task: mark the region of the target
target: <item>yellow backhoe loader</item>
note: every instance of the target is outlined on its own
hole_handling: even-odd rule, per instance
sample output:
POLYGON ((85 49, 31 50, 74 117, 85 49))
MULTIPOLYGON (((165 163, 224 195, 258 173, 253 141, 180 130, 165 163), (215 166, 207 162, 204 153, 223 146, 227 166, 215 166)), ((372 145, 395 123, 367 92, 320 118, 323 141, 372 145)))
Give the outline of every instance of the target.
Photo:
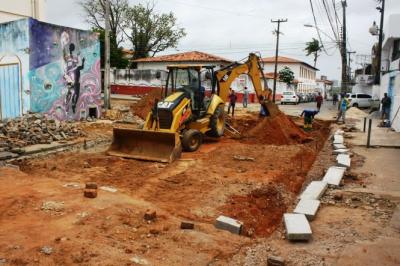
POLYGON ((214 72, 214 67, 194 65, 182 65, 168 66, 168 75, 166 85, 163 90, 164 98, 156 101, 151 111, 147 116, 143 129, 137 130, 118 128, 113 128, 113 141, 107 152, 110 155, 136 159, 164 162, 171 162, 180 157, 182 149, 186 151, 196 151, 202 143, 204 135, 217 138, 223 135, 225 126, 224 106, 228 96, 231 83, 241 74, 246 74, 250 76, 258 99, 267 112, 272 107, 263 99, 268 99, 270 90, 263 88, 262 84, 263 74, 259 56, 252 52, 244 63, 234 63, 226 67, 214 72), (201 77, 205 77, 211 82, 212 92, 210 97, 205 97, 205 90, 201 83, 201 77))

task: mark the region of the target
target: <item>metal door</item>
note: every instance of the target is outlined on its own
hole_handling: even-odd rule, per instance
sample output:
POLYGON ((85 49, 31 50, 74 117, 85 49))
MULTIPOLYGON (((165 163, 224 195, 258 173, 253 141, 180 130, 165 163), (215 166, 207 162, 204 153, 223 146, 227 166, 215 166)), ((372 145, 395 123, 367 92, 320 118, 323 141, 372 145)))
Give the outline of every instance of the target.
POLYGON ((7 65, 0 65, 0 101, 1 119, 9 118, 13 118, 17 117, 21 115, 21 98, 20 79, 19 64, 9 64, 7 65))

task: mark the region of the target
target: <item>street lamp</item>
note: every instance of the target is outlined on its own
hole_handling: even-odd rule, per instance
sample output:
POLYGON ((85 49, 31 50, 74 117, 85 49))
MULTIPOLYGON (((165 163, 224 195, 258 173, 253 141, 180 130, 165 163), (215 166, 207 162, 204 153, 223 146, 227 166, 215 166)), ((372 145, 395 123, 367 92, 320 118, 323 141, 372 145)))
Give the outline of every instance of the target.
POLYGON ((319 28, 319 27, 309 24, 304 24, 304 27, 314 28, 318 30, 332 41, 335 42, 337 41, 334 39, 326 33, 319 28))
POLYGON ((377 36, 379 33, 379 28, 374 20, 373 24, 369 29, 369 33, 374 36, 377 36))

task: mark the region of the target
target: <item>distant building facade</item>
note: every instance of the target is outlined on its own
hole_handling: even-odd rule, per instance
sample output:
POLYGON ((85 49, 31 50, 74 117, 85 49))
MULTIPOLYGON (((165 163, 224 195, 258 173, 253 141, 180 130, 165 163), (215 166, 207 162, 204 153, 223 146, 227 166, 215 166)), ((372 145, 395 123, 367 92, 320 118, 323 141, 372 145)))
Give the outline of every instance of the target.
MULTIPOLYGON (((297 92, 302 93, 311 93, 315 92, 317 86, 316 79, 316 72, 319 70, 305 62, 292 58, 282 56, 278 56, 278 61, 277 70, 278 72, 285 67, 289 67, 293 72, 294 76, 298 83, 296 88, 297 92)), ((275 57, 269 57, 261 59, 264 66, 264 71, 269 72, 274 72, 275 62, 275 57)))
POLYGON ((381 71, 380 97, 381 99, 386 92, 392 101, 390 113, 390 119, 392 122, 392 128, 399 132, 400 132, 400 72, 400 24, 400 14, 395 14, 390 16, 384 30, 384 34, 385 38, 383 42, 382 50, 381 71))

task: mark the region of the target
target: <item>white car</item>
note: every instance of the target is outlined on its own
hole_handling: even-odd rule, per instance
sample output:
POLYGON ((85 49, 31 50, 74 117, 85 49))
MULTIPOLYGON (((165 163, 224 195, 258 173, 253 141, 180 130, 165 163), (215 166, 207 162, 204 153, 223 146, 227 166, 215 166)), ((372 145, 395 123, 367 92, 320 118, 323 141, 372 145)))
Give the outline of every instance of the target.
MULTIPOLYGON (((372 96, 368 94, 357 93, 355 94, 350 94, 348 97, 348 98, 350 102, 350 106, 355 107, 364 108, 368 108, 375 107, 376 103, 375 104, 376 100, 372 98, 372 96)), ((377 101, 379 102, 379 98, 377 101)))
POLYGON ((299 98, 294 91, 284 91, 282 95, 281 102, 281 104, 291 103, 296 104, 300 103, 299 102, 299 98))

